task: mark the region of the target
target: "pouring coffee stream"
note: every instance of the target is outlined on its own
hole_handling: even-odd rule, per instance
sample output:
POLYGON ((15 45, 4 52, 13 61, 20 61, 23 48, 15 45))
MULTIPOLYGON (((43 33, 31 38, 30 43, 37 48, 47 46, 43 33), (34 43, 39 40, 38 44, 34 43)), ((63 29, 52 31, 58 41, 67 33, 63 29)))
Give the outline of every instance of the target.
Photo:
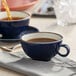
POLYGON ((2 0, 2 3, 4 7, 8 17, 8 20, 12 20, 12 17, 10 11, 8 4, 6 0, 2 0))

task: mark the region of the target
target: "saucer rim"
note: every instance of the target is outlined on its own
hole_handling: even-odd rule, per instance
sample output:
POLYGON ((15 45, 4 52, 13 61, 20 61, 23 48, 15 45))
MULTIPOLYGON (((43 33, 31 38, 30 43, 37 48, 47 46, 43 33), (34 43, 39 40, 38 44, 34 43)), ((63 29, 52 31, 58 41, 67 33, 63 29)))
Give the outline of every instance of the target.
MULTIPOLYGON (((11 39, 4 39, 0 38, 0 41, 5 41, 10 42, 21 41, 21 38, 15 38, 11 39)), ((35 27, 31 26, 28 26, 28 28, 32 30, 32 32, 33 32, 37 31, 35 32, 39 32, 39 29, 35 27), (34 31, 34 30, 35 30, 35 31, 34 31)), ((21 37, 21 34, 23 33, 24 34, 28 34, 30 32, 31 33, 30 31, 26 30, 21 33, 18 35, 21 37), (25 33, 26 32, 28 33, 25 33)))

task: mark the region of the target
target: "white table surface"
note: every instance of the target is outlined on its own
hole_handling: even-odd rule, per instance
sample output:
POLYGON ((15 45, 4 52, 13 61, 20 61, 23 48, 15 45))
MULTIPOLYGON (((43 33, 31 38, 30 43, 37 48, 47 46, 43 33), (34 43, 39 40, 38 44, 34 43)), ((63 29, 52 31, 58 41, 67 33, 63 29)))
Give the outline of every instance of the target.
MULTIPOLYGON (((63 35, 64 39, 63 37, 63 43, 68 44, 69 45, 71 50, 70 49, 70 53, 68 57, 69 58, 75 61, 76 61, 76 55, 75 57, 76 53, 76 47, 75 49, 76 43, 76 25, 72 25, 62 26, 58 26, 56 23, 56 19, 46 18, 31 18, 30 22, 30 26, 33 26, 39 29, 39 31, 49 32, 53 32, 58 33, 62 35, 63 35)), ((1 75, 6 76, 24 76, 24 75, 17 73, 7 69, 0 67, 0 76, 3 76, 1 75)), ((11 43, 0 43, 0 45, 2 45, 9 46, 14 44, 11 43)))

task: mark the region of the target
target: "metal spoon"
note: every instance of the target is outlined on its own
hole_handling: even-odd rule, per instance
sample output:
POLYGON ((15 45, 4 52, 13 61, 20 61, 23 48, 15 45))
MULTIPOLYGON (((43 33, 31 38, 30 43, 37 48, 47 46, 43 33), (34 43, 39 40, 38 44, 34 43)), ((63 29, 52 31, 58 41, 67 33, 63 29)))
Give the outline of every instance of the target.
POLYGON ((22 46, 19 44, 11 48, 8 48, 4 46, 0 46, 0 47, 2 50, 3 51, 10 54, 10 55, 20 58, 20 57, 11 53, 13 49, 14 50, 16 48, 18 48, 22 46))
POLYGON ((16 45, 10 48, 8 48, 4 46, 0 46, 1 49, 3 49, 3 51, 9 52, 13 52, 11 51, 17 48, 21 47, 21 45, 19 44, 17 45, 16 45))

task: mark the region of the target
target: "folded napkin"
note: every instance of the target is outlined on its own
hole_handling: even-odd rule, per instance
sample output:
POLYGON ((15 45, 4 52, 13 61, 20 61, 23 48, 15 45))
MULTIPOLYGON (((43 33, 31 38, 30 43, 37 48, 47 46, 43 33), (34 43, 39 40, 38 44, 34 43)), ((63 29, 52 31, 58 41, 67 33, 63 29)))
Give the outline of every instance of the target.
POLYGON ((18 56, 15 56, 6 52, 0 51, 0 66, 10 69, 23 74, 30 76, 76 76, 76 63, 73 61, 66 58, 63 58, 59 56, 54 57, 51 61, 46 62, 42 61, 39 61, 33 60, 27 56, 21 51, 17 52, 14 52, 16 53, 14 54, 18 56))

